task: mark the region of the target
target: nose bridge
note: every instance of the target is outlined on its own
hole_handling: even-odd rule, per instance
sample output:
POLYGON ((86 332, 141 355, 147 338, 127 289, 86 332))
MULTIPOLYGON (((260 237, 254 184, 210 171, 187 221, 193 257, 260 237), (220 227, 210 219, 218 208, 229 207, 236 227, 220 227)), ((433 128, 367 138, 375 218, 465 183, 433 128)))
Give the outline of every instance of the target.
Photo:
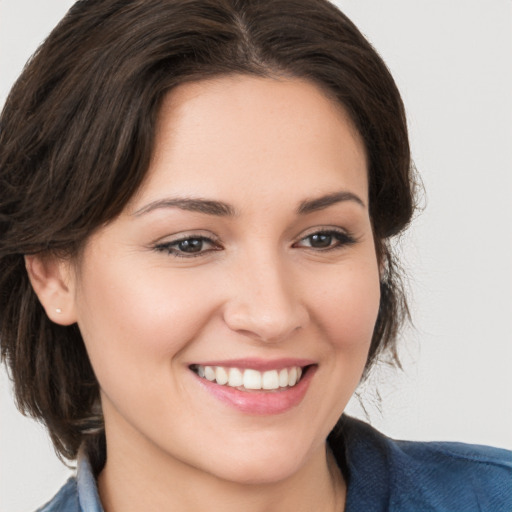
POLYGON ((232 277, 236 284, 229 302, 225 315, 226 322, 230 328, 266 342, 274 342, 284 339, 293 331, 304 326, 307 319, 306 309, 301 302, 289 267, 284 260, 284 256, 275 249, 270 249, 263 244, 254 250, 245 252, 237 262, 235 273, 232 277))

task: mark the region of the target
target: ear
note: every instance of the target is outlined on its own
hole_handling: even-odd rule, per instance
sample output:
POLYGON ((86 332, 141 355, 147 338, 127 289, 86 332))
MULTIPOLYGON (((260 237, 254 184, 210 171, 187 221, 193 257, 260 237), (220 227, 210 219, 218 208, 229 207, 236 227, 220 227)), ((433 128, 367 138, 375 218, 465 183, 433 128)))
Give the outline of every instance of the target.
POLYGON ((39 254, 25 256, 25 262, 29 278, 33 288, 48 317, 54 322, 61 325, 71 325, 77 321, 75 303, 75 277, 69 260, 46 254, 39 253, 39 254))

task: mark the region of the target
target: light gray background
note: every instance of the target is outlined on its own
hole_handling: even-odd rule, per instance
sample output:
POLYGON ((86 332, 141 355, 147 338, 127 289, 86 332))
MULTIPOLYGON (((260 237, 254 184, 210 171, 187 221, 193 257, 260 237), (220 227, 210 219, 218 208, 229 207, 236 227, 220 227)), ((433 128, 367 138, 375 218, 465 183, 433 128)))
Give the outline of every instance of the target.
MULTIPOLYGON (((371 384, 378 383, 382 399, 382 414, 371 403, 375 395, 370 385, 364 391, 373 424, 391 436, 417 440, 452 440, 512 447, 512 320, 512 247, 510 226, 512 219, 512 4, 511 0, 341 0, 337 2, 380 52, 397 80, 407 107, 414 158, 427 190, 427 206, 403 242, 403 255, 411 276, 412 308, 416 328, 404 336, 405 373, 382 370, 371 384)), ((32 510, 50 498, 71 472, 56 459, 43 429, 15 411, 8 381, 2 370, 0 401, 0 511, 13 512, 32 510)), ((0 0, 0 106, 24 63, 72 2, 68 0, 0 0)), ((361 417, 362 410, 354 401, 348 409, 361 417)))

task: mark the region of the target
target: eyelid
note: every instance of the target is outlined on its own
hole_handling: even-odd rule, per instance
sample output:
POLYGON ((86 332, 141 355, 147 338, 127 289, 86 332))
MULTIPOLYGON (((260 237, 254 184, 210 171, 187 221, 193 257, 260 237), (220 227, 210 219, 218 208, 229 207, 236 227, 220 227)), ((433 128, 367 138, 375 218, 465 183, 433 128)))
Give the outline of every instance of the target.
POLYGON ((327 251, 333 249, 340 248, 355 244, 359 240, 356 236, 346 229, 333 226, 317 226, 302 233, 298 239, 293 245, 295 247, 301 242, 310 237, 319 234, 333 235, 333 236, 337 235, 344 238, 344 240, 338 240, 338 243, 330 247, 319 249, 321 248, 310 247, 311 249, 316 250, 327 251))
POLYGON ((308 229, 303 232, 297 237, 297 241, 303 240, 303 239, 316 234, 326 233, 326 234, 330 233, 334 233, 349 237, 355 239, 355 235, 348 230, 337 226, 333 226, 325 225, 327 226, 320 225, 322 226, 317 226, 308 229))
POLYGON ((220 241, 219 237, 210 231, 201 229, 197 230, 181 231, 177 233, 165 235, 160 237, 154 241, 151 245, 154 246, 162 244, 168 244, 175 243, 192 238, 198 238, 213 241, 211 242, 217 243, 220 241))
POLYGON ((151 247, 158 252, 165 252, 176 257, 191 258, 205 255, 210 252, 219 250, 221 249, 220 240, 216 236, 211 233, 207 235, 200 233, 185 233, 187 232, 174 235, 168 237, 164 237, 153 243, 151 247), (187 253, 174 247, 180 243, 191 239, 200 240, 212 246, 204 250, 202 250, 196 253, 187 253))

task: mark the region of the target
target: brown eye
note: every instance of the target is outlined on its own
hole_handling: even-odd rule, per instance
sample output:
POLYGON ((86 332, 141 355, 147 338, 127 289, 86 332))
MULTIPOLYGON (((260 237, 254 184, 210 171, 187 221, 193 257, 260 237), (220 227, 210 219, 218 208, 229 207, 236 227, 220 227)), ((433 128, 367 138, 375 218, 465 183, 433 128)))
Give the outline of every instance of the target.
POLYGON ((353 244, 357 241, 352 236, 344 232, 336 230, 326 230, 313 233, 305 237, 293 246, 296 247, 304 247, 309 249, 324 250, 328 250, 345 247, 353 244))
POLYGON ((220 250, 221 248, 218 243, 206 237, 198 236, 193 236, 180 239, 175 241, 162 243, 156 245, 155 250, 159 252, 163 252, 176 257, 189 257, 200 256, 213 251, 220 250))
POLYGON ((204 239, 200 238, 191 238, 184 240, 177 242, 177 249, 182 252, 187 253, 195 253, 200 252, 203 248, 204 243, 204 239))
POLYGON ((331 234, 325 233, 318 233, 307 237, 310 242, 310 246, 314 248, 325 248, 331 246, 333 237, 331 234))

